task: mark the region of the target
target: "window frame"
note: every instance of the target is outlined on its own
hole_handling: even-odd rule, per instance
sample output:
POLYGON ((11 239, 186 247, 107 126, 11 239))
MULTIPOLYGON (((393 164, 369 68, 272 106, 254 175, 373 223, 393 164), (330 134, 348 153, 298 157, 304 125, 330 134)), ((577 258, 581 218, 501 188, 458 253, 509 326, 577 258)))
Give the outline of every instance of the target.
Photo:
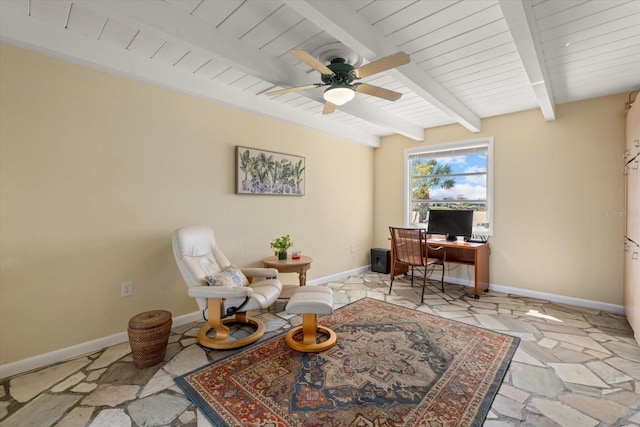
POLYGON ((494 167, 493 137, 484 137, 482 138, 430 145, 404 149, 404 179, 403 183, 404 187, 404 223, 405 227, 411 227, 412 201, 412 179, 411 156, 420 153, 439 153, 451 151, 468 149, 472 147, 482 146, 486 146, 487 150, 487 193, 486 202, 487 208, 486 217, 490 227, 486 233, 478 233, 479 235, 494 236, 494 199, 493 195, 494 167))

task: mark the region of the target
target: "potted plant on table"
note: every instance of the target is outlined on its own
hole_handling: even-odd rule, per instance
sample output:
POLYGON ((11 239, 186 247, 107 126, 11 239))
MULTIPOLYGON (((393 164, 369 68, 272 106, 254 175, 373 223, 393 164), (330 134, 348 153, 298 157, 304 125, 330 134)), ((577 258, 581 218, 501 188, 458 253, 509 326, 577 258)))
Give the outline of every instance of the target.
POLYGON ((278 257, 278 259, 283 260, 287 260, 287 250, 294 244, 291 240, 289 234, 275 239, 269 244, 274 251, 274 255, 278 257))

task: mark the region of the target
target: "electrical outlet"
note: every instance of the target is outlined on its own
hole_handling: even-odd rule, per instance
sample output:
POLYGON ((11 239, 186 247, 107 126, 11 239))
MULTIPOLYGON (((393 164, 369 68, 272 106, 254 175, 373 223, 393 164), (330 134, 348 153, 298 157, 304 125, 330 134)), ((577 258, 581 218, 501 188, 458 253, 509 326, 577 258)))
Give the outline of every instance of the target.
POLYGON ((132 296, 133 292, 133 283, 131 282, 123 282, 121 286, 121 296, 123 297, 127 297, 132 296))
POLYGON ((350 251, 352 252, 350 253, 355 253, 356 251, 355 245, 351 245, 350 251))

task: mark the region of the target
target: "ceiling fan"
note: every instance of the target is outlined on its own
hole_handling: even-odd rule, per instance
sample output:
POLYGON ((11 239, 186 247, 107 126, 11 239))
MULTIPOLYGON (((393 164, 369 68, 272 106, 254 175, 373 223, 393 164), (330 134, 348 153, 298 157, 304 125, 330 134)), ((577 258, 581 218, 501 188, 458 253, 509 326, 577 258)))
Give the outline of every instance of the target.
POLYGON ((323 64, 308 52, 301 50, 293 49, 288 52, 320 73, 322 83, 318 83, 288 88, 267 92, 266 95, 273 96, 291 92, 329 86, 324 92, 325 105, 322 114, 329 114, 334 112, 337 105, 343 105, 352 100, 357 92, 393 101, 399 100, 403 93, 364 83, 359 83, 354 81, 409 63, 411 58, 405 52, 399 52, 379 59, 372 62, 356 68, 343 57, 333 57, 328 65, 323 64))

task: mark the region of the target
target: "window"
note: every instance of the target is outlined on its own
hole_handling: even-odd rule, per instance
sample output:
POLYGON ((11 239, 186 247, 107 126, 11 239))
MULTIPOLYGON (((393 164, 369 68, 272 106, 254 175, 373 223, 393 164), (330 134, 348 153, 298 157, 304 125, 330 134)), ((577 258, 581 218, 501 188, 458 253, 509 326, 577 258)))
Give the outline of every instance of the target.
POLYGON ((437 209, 473 210, 473 235, 492 235, 492 229, 493 138, 483 138, 483 139, 413 148, 405 150, 405 223, 411 227, 428 227, 428 210, 437 209))

